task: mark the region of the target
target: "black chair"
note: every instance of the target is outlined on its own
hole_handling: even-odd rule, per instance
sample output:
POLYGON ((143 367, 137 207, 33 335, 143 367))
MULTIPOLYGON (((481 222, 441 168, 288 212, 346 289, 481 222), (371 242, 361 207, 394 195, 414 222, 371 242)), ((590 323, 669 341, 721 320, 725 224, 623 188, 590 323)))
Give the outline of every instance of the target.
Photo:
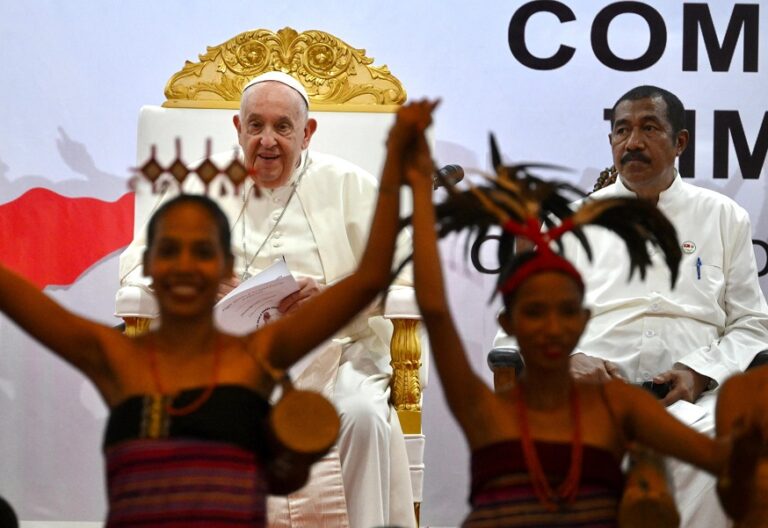
POLYGON ((500 369, 506 369, 513 368, 515 376, 519 376, 521 374, 524 367, 524 363, 522 357, 519 352, 519 349, 511 347, 502 347, 493 349, 488 353, 487 361, 489 368, 495 373, 500 369))
POLYGON ((757 354, 749 365, 746 370, 762 366, 768 364, 768 350, 763 350, 757 354))
POLYGON ((524 365, 522 357, 517 348, 504 347, 492 349, 488 355, 487 360, 489 366, 493 374, 494 389, 498 391, 503 388, 511 386, 523 371, 524 365))

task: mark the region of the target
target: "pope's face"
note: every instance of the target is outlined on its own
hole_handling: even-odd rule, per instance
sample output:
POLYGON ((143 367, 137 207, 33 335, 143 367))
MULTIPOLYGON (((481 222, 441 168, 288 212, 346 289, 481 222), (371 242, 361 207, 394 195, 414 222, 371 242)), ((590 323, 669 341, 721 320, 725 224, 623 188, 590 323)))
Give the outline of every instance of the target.
POLYGON ((308 119, 304 100, 295 90, 281 83, 273 81, 267 81, 250 87, 245 93, 240 113, 234 117, 239 143, 244 153, 246 168, 253 169, 255 182, 265 188, 272 189, 285 185, 300 162, 302 150, 306 149, 316 128, 316 122, 312 119, 308 119))

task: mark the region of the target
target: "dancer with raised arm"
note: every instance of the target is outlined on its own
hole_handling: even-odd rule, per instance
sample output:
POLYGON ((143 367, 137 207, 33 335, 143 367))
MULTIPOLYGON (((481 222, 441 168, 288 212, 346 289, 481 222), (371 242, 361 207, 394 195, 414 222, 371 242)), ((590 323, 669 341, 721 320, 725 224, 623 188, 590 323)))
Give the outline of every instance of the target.
POLYGON ((135 340, 66 310, 21 277, 0 265, 0 309, 23 329, 89 378, 111 410, 104 441, 109 508, 107 526, 187 526, 192 523, 208 526, 265 526, 266 469, 271 460, 262 423, 269 411, 268 398, 283 372, 370 303, 389 284, 397 224, 401 178, 431 120, 432 103, 418 102, 401 108, 389 136, 387 154, 369 241, 357 270, 281 319, 243 338, 223 334, 214 326, 212 314, 220 282, 232 275, 233 259, 230 248, 230 229, 226 217, 212 201, 202 196, 181 195, 159 209, 150 221, 143 270, 150 277, 160 305, 160 326, 135 340))
POLYGON ((417 297, 448 403, 469 444, 472 455, 471 511, 463 526, 615 526, 624 482, 620 464, 631 442, 638 442, 716 473, 721 466, 722 452, 714 441, 688 428, 672 417, 649 393, 618 380, 604 384, 576 382, 569 372, 569 358, 590 316, 583 306, 584 284, 573 266, 550 247, 564 232, 592 222, 620 232, 641 275, 650 259, 645 245, 650 242, 664 250, 674 279, 680 255, 673 228, 651 204, 632 199, 589 201, 573 215, 567 205, 571 201, 560 194, 567 186, 548 183, 525 174, 525 167, 499 167, 499 177, 488 187, 471 188, 468 192, 453 191, 443 204, 433 207, 428 172, 410 181, 414 196, 414 268, 417 297), (447 304, 437 246, 437 236, 466 229, 483 233, 496 224, 503 228, 499 254, 501 272, 498 286, 505 308, 498 321, 517 340, 526 365, 524 372, 514 385, 494 392, 472 370, 447 304), (513 236, 524 236, 536 244, 534 249, 515 255, 511 244, 513 236), (552 215, 561 216, 562 223, 542 231, 542 220, 552 215))

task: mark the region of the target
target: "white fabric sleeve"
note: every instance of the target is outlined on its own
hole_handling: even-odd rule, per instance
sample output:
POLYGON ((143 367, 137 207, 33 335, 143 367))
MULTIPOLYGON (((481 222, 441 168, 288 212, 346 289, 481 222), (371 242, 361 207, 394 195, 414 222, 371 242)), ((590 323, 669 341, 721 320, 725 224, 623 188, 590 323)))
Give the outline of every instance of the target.
POLYGON ((751 240, 751 225, 746 211, 738 209, 734 213, 725 232, 724 269, 725 277, 724 297, 722 301, 726 314, 725 329, 721 336, 708 346, 691 352, 682 357, 678 362, 712 379, 719 384, 733 374, 744 371, 757 353, 768 348, 768 306, 759 284, 754 251, 751 240))

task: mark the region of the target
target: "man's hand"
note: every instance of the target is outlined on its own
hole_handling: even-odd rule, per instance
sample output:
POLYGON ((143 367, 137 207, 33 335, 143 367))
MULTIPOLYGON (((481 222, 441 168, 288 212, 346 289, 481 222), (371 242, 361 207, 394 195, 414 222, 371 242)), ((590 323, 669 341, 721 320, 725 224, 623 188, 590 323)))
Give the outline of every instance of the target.
POLYGON ((682 366, 660 374, 653 379, 653 383, 662 383, 671 382, 671 388, 668 394, 661 401, 662 404, 667 406, 681 399, 692 403, 696 401, 705 389, 709 381, 709 378, 694 371, 687 367, 682 366))
POLYGON ((625 380, 618 366, 610 361, 594 357, 581 353, 576 353, 571 356, 570 361, 570 371, 574 379, 581 381, 606 382, 614 378, 625 380))
POLYGON ((300 289, 281 300, 280 304, 278 306, 278 310, 281 314, 285 314, 294 310, 309 298, 320 293, 324 287, 313 279, 308 277, 302 277, 297 279, 300 289))

